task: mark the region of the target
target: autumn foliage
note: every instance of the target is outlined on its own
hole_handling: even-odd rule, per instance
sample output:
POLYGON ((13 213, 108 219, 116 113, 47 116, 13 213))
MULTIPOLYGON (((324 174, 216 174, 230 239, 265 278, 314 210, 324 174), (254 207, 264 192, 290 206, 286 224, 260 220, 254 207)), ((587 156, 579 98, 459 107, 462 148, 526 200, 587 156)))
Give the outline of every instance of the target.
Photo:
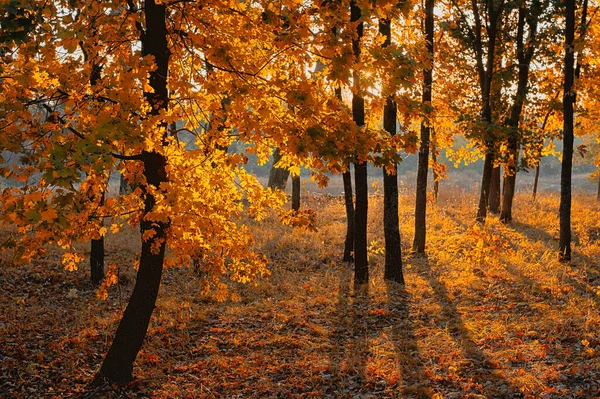
MULTIPOLYGON (((15 286, 24 282, 34 298, 56 295, 59 304, 100 299, 97 312, 72 320, 78 327, 64 327, 60 342, 46 336, 50 352, 38 354, 27 373, 46 378, 36 389, 49 389, 48 357, 86 340, 86 374, 94 368, 112 340, 99 372, 92 377, 65 366, 65 376, 80 378, 58 397, 83 392, 82 382, 93 382, 88 395, 132 382, 134 360, 153 368, 165 361, 175 373, 139 389, 140 396, 178 397, 191 375, 202 369, 200 397, 237 394, 268 395, 409 395, 435 397, 469 394, 496 397, 560 395, 574 388, 583 395, 598 395, 595 383, 560 383, 569 372, 556 362, 565 343, 569 366, 590 361, 573 375, 595 376, 595 276, 595 241, 596 211, 588 201, 575 198, 578 209, 571 210, 573 135, 597 141, 597 1, 552 0, 419 2, 378 0, 268 1, 157 1, 3 0, 0 4, 0 245, 3 251, 3 307, 14 316, 6 325, 12 335, 35 320, 16 317, 30 297, 15 294, 15 286), (297 196, 290 212, 283 191, 266 187, 250 169, 268 162, 275 152, 278 166, 292 174, 297 195, 301 171, 307 170, 320 189, 340 174, 355 171, 355 204, 346 186, 347 225, 355 263, 354 292, 339 259, 342 237, 337 221, 344 218, 336 199, 312 199, 300 210, 297 196), (560 259, 571 262, 571 240, 576 238, 574 263, 563 268, 546 256, 554 239, 554 198, 530 203, 522 196, 513 200, 518 172, 540 167, 542 156, 557 155, 556 141, 563 139, 560 221, 560 259), (450 196, 435 206, 439 181, 448 175, 448 165, 466 165, 484 159, 476 224, 474 209, 450 196), (421 150, 417 201, 418 233, 406 223, 405 193, 397 194, 402 159, 421 150), (90 241, 103 252, 103 238, 109 241, 104 281, 91 292, 79 281, 90 241), (267 346, 283 348, 277 360, 260 337, 266 314, 278 319, 287 300, 292 309, 307 308, 283 315, 267 346), (367 163, 384 170, 384 207, 367 191, 367 163), (166 339, 188 346, 193 334, 209 340, 187 352, 153 354, 166 339), (241 345, 258 357, 252 366, 219 353, 241 345), (408 258, 406 285, 402 276, 406 237, 419 234, 413 248, 428 257, 408 258), (567 327, 565 317, 532 302, 558 300, 575 324, 567 327), (387 285, 368 274, 384 255, 387 285), (158 303, 179 303, 163 320, 153 311, 158 303), (306 358, 283 362, 295 339, 306 358), (236 330, 231 324, 236 311, 241 320, 256 319, 258 324, 236 330), (168 288, 159 298, 162 277, 191 291, 168 288), (115 292, 128 291, 134 280, 130 299, 114 305, 115 292), (271 384, 289 378, 286 368, 301 375, 280 389, 271 384), (428 168, 434 171, 435 194, 427 192, 428 168), (501 223, 487 213, 497 211, 503 180, 501 223), (224 376, 221 389, 204 379, 213 374, 224 376), (232 371, 247 377, 242 384, 228 383, 232 371), (149 327, 152 344, 137 357, 149 327), (264 364, 277 381, 256 375, 264 364), (385 214, 384 237, 373 221, 385 214), (323 322, 299 321, 302 310, 323 322), (113 337, 107 335, 121 311, 123 316, 113 337), (332 306, 338 323, 324 320, 332 306), (230 320, 215 316, 217 311, 233 312, 230 320), (529 298, 510 284, 537 293, 529 298), (114 190, 119 175, 127 190, 114 190), (486 317, 470 320, 468 314, 477 311, 486 317), (535 371, 520 363, 537 361, 535 371), (549 356, 554 368, 541 363, 549 356), (211 355, 197 360, 199 350, 211 355), (443 354, 430 353, 439 344, 443 354), (120 245, 127 251, 110 254, 120 245), (338 291, 321 287, 333 283, 338 291)), ((29 395, 9 376, 8 394, 29 395)), ((26 345, 10 339, 10 363, 19 357, 14 345, 26 345)), ((588 148, 581 144, 578 151, 584 158, 588 148)), ((103 275, 91 272, 95 284, 103 275)))

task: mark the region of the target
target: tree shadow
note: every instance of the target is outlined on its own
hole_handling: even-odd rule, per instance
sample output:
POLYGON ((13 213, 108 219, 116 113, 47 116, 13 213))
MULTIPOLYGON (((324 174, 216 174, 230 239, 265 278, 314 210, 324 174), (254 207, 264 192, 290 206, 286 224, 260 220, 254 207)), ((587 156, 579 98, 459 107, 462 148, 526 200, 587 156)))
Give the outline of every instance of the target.
POLYGON ((330 365, 329 369, 331 373, 324 376, 324 380, 331 380, 325 392, 329 396, 338 396, 342 397, 360 395, 365 385, 365 372, 366 366, 364 338, 360 336, 363 331, 362 320, 365 315, 365 308, 368 303, 368 285, 363 292, 353 292, 353 272, 351 268, 343 268, 340 277, 337 296, 337 307, 335 311, 337 322, 330 338, 332 349, 330 356, 330 365))
MULTIPOLYGON (((588 256, 576 248, 574 248, 572 254, 572 258, 571 262, 565 264, 565 269, 561 276, 561 280, 567 287, 571 287, 580 295, 592 300, 598 305, 600 305, 600 297, 595 294, 595 289, 600 283, 600 271, 598 267, 598 261, 588 256), (578 280, 576 277, 577 272, 583 273, 578 280), (580 269, 585 266, 585 271, 580 269)), ((514 230, 522 234, 531 242, 543 242, 550 251, 555 251, 558 258, 558 239, 554 237, 546 231, 531 225, 525 223, 512 221, 511 225, 514 230)), ((532 279, 528 278, 514 267, 507 267, 508 271, 525 281, 532 286, 539 286, 539 284, 532 279)), ((578 241, 574 233, 574 239, 578 241)))
POLYGON ((489 398, 523 398, 523 393, 509 382, 502 374, 497 364, 479 347, 465 323, 455 301, 449 293, 447 288, 441 279, 441 275, 436 269, 429 266, 428 260, 425 265, 430 272, 421 272, 421 276, 427 279, 441 308, 441 312, 438 316, 438 322, 446 324, 446 330, 460 349, 464 360, 453 373, 459 376, 467 376, 471 381, 469 391, 465 393, 465 387, 459 384, 461 378, 448 378, 439 382, 444 386, 445 390, 452 389, 457 397, 465 397, 469 395, 484 395, 489 398))
POLYGON ((415 331, 415 324, 410 311, 411 296, 406 290, 405 286, 391 282, 386 282, 387 304, 390 313, 396 321, 390 330, 389 334, 392 339, 396 357, 396 368, 398 371, 398 384, 397 389, 402 395, 402 397, 430 398, 433 393, 424 371, 424 362, 419 353, 419 348, 415 331))
POLYGON ((409 304, 411 298, 403 286, 395 283, 386 283, 383 291, 376 288, 370 292, 368 286, 353 291, 351 270, 341 276, 338 295, 337 320, 337 329, 330 339, 334 349, 330 355, 330 366, 332 383, 325 393, 330 397, 357 397, 357 395, 371 395, 368 397, 417 398, 431 398, 433 391, 428 386, 414 331, 414 323, 410 316, 409 304))

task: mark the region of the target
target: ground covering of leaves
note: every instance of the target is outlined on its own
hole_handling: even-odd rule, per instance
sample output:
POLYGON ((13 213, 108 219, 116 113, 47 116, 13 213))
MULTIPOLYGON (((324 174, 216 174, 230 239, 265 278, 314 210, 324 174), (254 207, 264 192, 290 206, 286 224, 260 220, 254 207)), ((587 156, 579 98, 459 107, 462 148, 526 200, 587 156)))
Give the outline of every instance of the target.
MULTIPOLYGON (((382 253, 381 198, 376 195, 371 202, 369 224, 372 277, 367 290, 354 292, 351 266, 340 261, 345 229, 344 203, 340 197, 322 196, 308 199, 306 204, 317 211, 318 232, 311 232, 279 226, 274 218, 253 224, 257 243, 271 258, 271 276, 255 285, 234 287, 242 301, 220 303, 198 294, 198 280, 192 267, 167 269, 147 339, 134 367, 135 381, 126 388, 107 387, 96 397, 157 398, 311 398, 600 398, 600 317, 597 310, 600 299, 600 208, 592 198, 576 194, 573 209, 574 259, 570 266, 557 262, 558 194, 544 195, 533 204, 525 193, 516 197, 515 221, 505 227, 493 216, 483 228, 473 222, 476 197, 456 190, 441 197, 429 214, 428 257, 411 256, 408 252, 413 233, 413 195, 402 193, 401 216, 407 287, 384 283, 382 276, 382 253)), ((31 265, 12 266, 6 253, 0 271, 0 398, 49 398, 94 397, 88 386, 107 348, 135 278, 127 260, 137 251, 139 240, 134 230, 107 238, 108 262, 118 264, 121 283, 111 289, 107 301, 99 301, 84 269, 70 273, 62 270, 59 252, 50 248, 31 265)))

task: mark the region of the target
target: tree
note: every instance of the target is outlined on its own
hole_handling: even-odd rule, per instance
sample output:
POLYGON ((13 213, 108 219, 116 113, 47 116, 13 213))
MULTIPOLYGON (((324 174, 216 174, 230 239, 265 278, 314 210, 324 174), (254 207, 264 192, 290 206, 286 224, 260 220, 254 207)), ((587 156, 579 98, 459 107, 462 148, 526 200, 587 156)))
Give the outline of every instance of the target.
MULTIPOLYGON (((427 198, 427 186, 429 163, 429 153, 431 130, 431 122, 427 117, 429 109, 432 107, 432 90, 434 46, 434 0, 427 0, 425 4, 425 38, 427 42, 427 49, 431 62, 431 66, 423 70, 423 84, 422 101, 425 115, 421 124, 421 143, 420 145, 416 188, 415 225, 415 234, 413 242, 413 250, 418 253, 424 253, 426 244, 426 220, 427 198)), ((437 149, 433 149, 434 154, 437 149)), ((434 183, 437 187, 437 181, 434 183)), ((437 189, 435 191, 437 198, 437 189)))
MULTIPOLYGON (((561 192, 559 210, 559 260, 563 262, 569 262, 571 258, 571 181, 573 156, 574 126, 573 122, 574 116, 574 106, 576 98, 576 94, 573 88, 575 76, 575 0, 565 0, 565 46, 564 69, 563 110, 564 125, 563 126, 563 147, 561 171, 561 192)), ((584 0, 584 6, 582 16, 582 20, 586 23, 586 16, 587 0, 584 0)))
MULTIPOLYGON (((354 217, 354 260, 355 264, 354 277, 354 284, 357 286, 368 283, 369 277, 367 250, 367 225, 368 203, 367 162, 362 156, 358 156, 354 165, 356 198, 354 217)), ((362 14, 360 8, 355 0, 350 1, 351 15, 350 23, 356 23, 356 35, 352 41, 353 52, 355 59, 355 64, 353 74, 354 88, 352 98, 352 111, 353 119, 359 129, 365 125, 365 101, 360 92, 361 88, 360 83, 360 72, 357 67, 361 52, 360 45, 361 38, 363 37, 363 29, 364 23, 361 19, 362 14)))
POLYGON ((502 16, 505 11, 506 4, 504 0, 497 1, 487 0, 482 8, 479 1, 470 2, 469 16, 463 8, 468 5, 454 1, 452 2, 455 11, 458 15, 455 26, 448 27, 453 35, 458 38, 462 45, 474 54, 475 64, 479 87, 480 111, 478 116, 472 118, 472 135, 476 136, 479 141, 481 150, 484 154, 484 160, 477 217, 477 221, 484 221, 486 217, 495 158, 495 147, 496 135, 494 131, 492 90, 495 68, 497 64, 496 55, 498 34, 501 30, 502 16))
MULTIPOLYGON (((397 164, 394 159, 390 165, 386 165, 383 169, 384 203, 383 221, 385 246, 385 254, 384 279, 403 284, 404 282, 402 270, 402 260, 398 212, 398 187, 397 164)), ((383 115, 383 124, 384 128, 392 137, 396 135, 397 113, 396 104, 393 96, 389 95, 385 100, 383 115)), ((379 32, 385 39, 381 47, 388 47, 391 43, 391 20, 387 18, 380 18, 379 25, 379 32)))
POLYGON ((508 157, 502 193, 502 208, 500 220, 506 223, 512 220, 512 206, 515 190, 517 167, 519 155, 520 138, 519 127, 523 108, 529 88, 529 71, 531 63, 537 44, 537 31, 538 19, 543 7, 540 1, 533 1, 529 7, 524 3, 519 7, 516 43, 516 57, 518 65, 518 76, 517 89, 513 101, 509 118, 507 122, 508 134, 508 157), (528 26, 527 41, 525 43, 525 27, 526 21, 528 26))

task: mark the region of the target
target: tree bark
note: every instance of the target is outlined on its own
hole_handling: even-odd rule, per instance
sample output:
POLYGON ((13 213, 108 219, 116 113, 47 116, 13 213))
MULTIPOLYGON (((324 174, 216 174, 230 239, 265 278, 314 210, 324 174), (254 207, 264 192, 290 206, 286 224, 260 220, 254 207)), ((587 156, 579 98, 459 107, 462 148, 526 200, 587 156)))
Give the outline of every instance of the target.
MULTIPOLYGON (((402 260, 400 234, 398 212, 398 188, 397 163, 394 159, 393 164, 394 173, 389 173, 387 168, 383 167, 384 205, 383 223, 384 227, 385 255, 384 279, 402 284, 404 284, 402 268, 402 260)), ((384 129, 392 136, 396 135, 397 108, 393 96, 390 96, 385 99, 383 122, 384 129)), ((379 21, 379 32, 386 38, 382 46, 387 48, 391 43, 391 22, 388 18, 379 21)))
MULTIPOLYGON (((91 283, 95 286, 99 285, 104 278, 104 260, 105 256, 104 245, 104 236, 100 236, 100 239, 91 239, 90 252, 90 261, 91 283)), ((101 204, 105 203, 104 202, 104 193, 102 193, 101 204)), ((103 224, 103 219, 100 215, 100 226, 104 225, 103 224)))
POLYGON ((500 166, 494 166, 491 173, 490 189, 488 201, 490 213, 491 212, 495 214, 499 213, 500 206, 501 190, 501 171, 500 166))
POLYGON ((571 201, 572 197, 571 188, 573 145, 574 138, 573 125, 573 111, 576 93, 572 92, 574 80, 574 54, 575 10, 575 0, 565 0, 566 10, 565 49, 566 49, 564 61, 565 67, 564 71, 563 111, 564 115, 563 128, 563 148, 561 174, 561 193, 559 211, 560 226, 559 243, 559 260, 563 262, 569 262, 571 259, 571 201))
MULTIPOLYGON (((354 170, 355 172, 356 205, 354 215, 354 260, 355 264, 354 277, 354 282, 355 286, 359 286, 368 283, 369 277, 367 247, 367 232, 368 198, 367 162, 357 159, 354 170)), ((355 88, 352 99, 352 105, 353 119, 359 129, 363 127, 365 123, 365 102, 363 97, 359 94, 360 86, 360 75, 359 71, 355 69, 353 75, 355 88)), ((364 22, 361 21, 361 11, 355 0, 352 0, 350 4, 351 12, 351 23, 360 21, 356 27, 357 36, 353 39, 352 44, 356 64, 360 57, 360 41, 363 35, 363 28, 364 22)))
MULTIPOLYGON (((142 241, 140 262, 135 286, 114 338, 95 381, 99 384, 104 380, 119 384, 125 384, 131 381, 133 364, 144 340, 159 290, 163 266, 167 236, 168 222, 147 220, 146 216, 155 209, 156 202, 155 197, 146 191, 144 198, 144 217, 140 224, 142 236, 151 231, 155 232, 152 238, 142 241)), ((149 83, 154 91, 143 93, 152 108, 151 114, 157 115, 168 108, 168 96, 167 81, 170 55, 167 41, 166 8, 164 4, 156 4, 154 0, 145 0, 144 7, 146 30, 142 36, 142 50, 144 55, 153 55, 157 68, 149 74, 149 83)), ((142 160, 147 184, 158 188, 167 181, 166 158, 161 153, 143 151, 142 160)), ((165 138, 168 134, 168 125, 164 122, 163 126, 165 138)))
POLYGON ((300 197, 301 181, 299 175, 295 176, 293 174, 292 179, 292 209, 295 211, 299 211, 301 198, 300 197))
POLYGON ((598 180, 597 195, 597 202, 600 202, 600 173, 598 176, 598 180))
POLYGON ((344 196, 346 213, 347 223, 347 227, 343 259, 344 262, 354 262, 354 207, 352 183, 352 178, 349 164, 348 166, 348 170, 343 173, 344 196))
POLYGON ((534 182, 533 191, 533 197, 532 199, 535 203, 537 194, 538 188, 539 177, 540 167, 540 161, 538 161, 538 163, 536 166, 534 182))
POLYGON ((487 152, 485 156, 482 177, 481 189, 477 217, 477 221, 484 222, 487 215, 487 204, 488 200, 492 174, 493 164, 494 158, 493 153, 487 152))
POLYGON ((267 187, 273 189, 285 190, 287 185, 287 181, 290 173, 288 169, 276 167, 276 164, 280 161, 282 157, 280 149, 276 148, 273 154, 273 164, 270 171, 268 183, 267 187))
MULTIPOLYGON (((433 192, 434 196, 434 200, 437 202, 439 190, 439 182, 440 178, 434 167, 433 170, 433 182, 434 188, 433 192)), ((435 131, 432 131, 433 136, 431 152, 431 155, 433 163, 436 164, 437 162, 437 156, 438 152, 435 139, 435 131)))
MULTIPOLYGON (((427 200, 427 188, 429 164, 429 153, 431 129, 429 120, 424 119, 421 124, 420 136, 421 140, 418 163, 416 190, 415 219, 415 234, 413 242, 413 250, 417 253, 424 253, 426 245, 426 222, 427 200)), ((431 62, 431 67, 423 71, 423 84, 422 103, 426 117, 430 113, 432 98, 432 85, 433 63, 434 49, 433 45, 434 37, 434 0, 426 0, 425 7, 425 32, 427 44, 427 49, 431 62)))

